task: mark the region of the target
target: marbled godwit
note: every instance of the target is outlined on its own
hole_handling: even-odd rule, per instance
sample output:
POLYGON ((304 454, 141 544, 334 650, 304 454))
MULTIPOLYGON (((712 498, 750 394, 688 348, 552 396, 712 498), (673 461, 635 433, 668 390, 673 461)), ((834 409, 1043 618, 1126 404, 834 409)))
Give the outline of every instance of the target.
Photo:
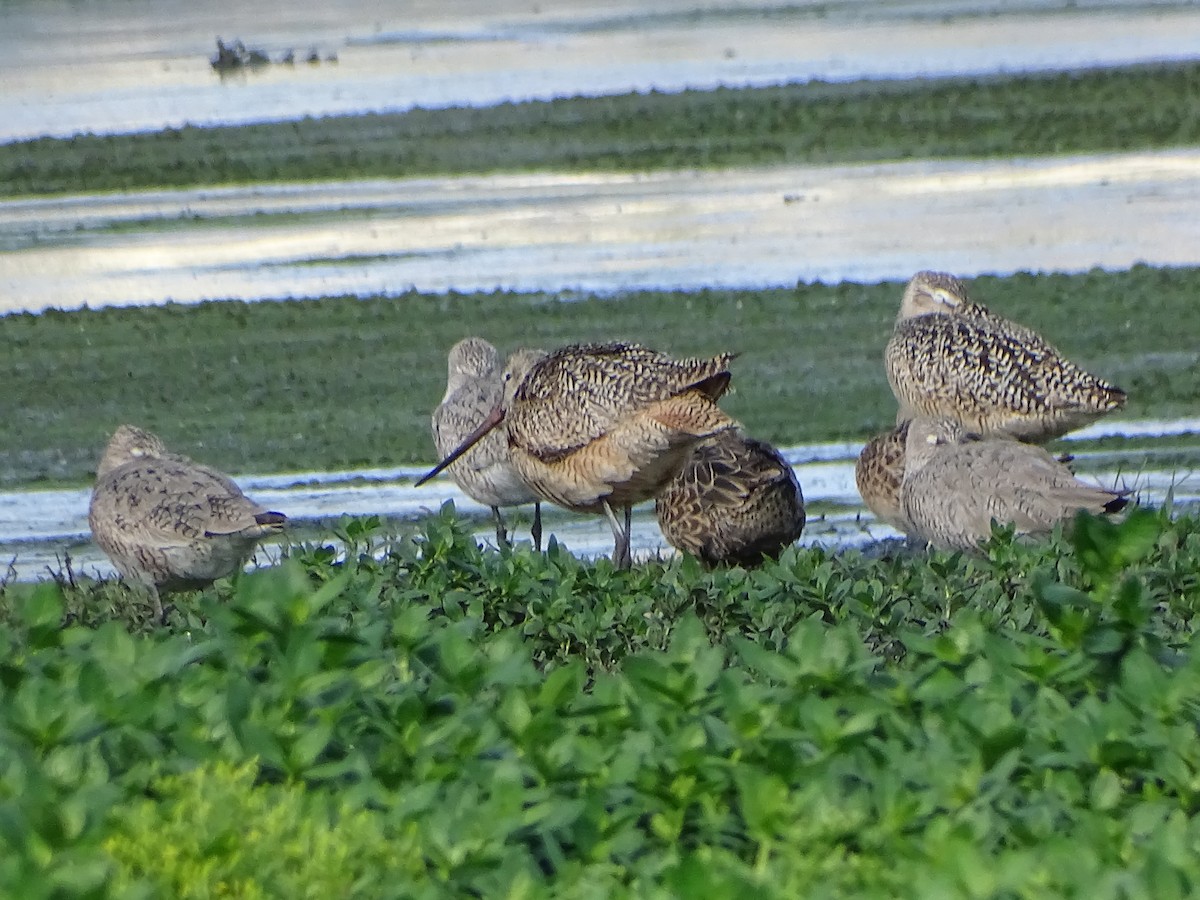
POLYGON ((149 590, 157 616, 164 616, 159 592, 201 587, 241 569, 261 538, 282 529, 287 517, 268 510, 248 499, 231 479, 217 471, 170 452, 158 437, 138 427, 122 424, 112 436, 101 459, 89 507, 89 523, 94 540, 125 578, 142 584, 149 590))
POLYGON ((962 282, 946 273, 918 272, 907 286, 893 333, 884 353, 887 376, 900 406, 897 423, 919 415, 955 418, 969 430, 986 435, 1001 433, 1036 444, 1060 436, 1126 404, 1125 392, 1077 367, 1032 330, 1007 320, 968 300, 962 282))
MULTIPOLYGON (((503 399, 503 385, 498 352, 495 347, 482 338, 470 337, 456 343, 448 355, 448 381, 445 395, 431 417, 433 437, 440 457, 450 453, 469 436, 503 399)), ((500 507, 535 503, 534 517, 531 533, 536 550, 541 550, 541 522, 539 498, 523 481, 510 459, 506 432, 497 429, 482 438, 448 470, 456 483, 468 496, 491 508, 495 520, 497 541, 501 546, 509 542, 500 507)), ((535 360, 546 355, 541 351, 517 351, 535 360)))
POLYGON ((856 485, 865 504, 878 519, 905 533, 909 531, 909 525, 903 514, 900 499, 900 491, 904 473, 905 444, 909 427, 909 422, 902 422, 894 428, 875 437, 865 445, 858 458, 855 469, 856 485))
POLYGON ((792 468, 772 445, 743 435, 733 428, 699 442, 682 470, 656 498, 656 515, 663 534, 674 547, 693 554, 709 565, 726 563, 749 566, 759 565, 765 558, 777 559, 781 551, 800 536, 806 520, 802 491, 792 468))
POLYGON ((566 346, 537 361, 517 359, 504 369, 505 399, 469 438, 418 483, 433 477, 500 422, 505 422, 511 459, 527 485, 541 498, 578 512, 605 514, 615 535, 614 563, 620 567, 630 566, 629 527, 631 505, 653 497, 680 471, 696 442, 737 425, 715 405, 728 386, 730 353, 707 359, 676 359, 634 344, 611 343, 566 346), (624 529, 616 519, 615 508, 625 509, 624 529))
POLYGON ((905 453, 905 472, 901 490, 902 512, 912 526, 912 533, 944 550, 974 550, 991 535, 991 521, 1013 526, 1018 533, 1044 534, 1082 509, 1099 514, 1119 511, 1128 501, 1123 493, 1107 490, 1076 479, 1069 469, 1040 447, 1003 439, 982 440, 967 434, 961 425, 952 420, 919 418, 910 423, 905 453))

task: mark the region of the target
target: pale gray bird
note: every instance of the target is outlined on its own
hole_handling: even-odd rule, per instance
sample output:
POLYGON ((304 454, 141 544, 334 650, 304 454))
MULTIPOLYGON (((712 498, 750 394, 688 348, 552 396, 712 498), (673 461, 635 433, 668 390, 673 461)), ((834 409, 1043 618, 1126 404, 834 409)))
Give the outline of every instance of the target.
MULTIPOLYGON (((477 428, 501 401, 504 389, 499 354, 494 346, 482 338, 470 337, 456 343, 448 355, 448 380, 445 395, 433 413, 431 422, 433 437, 439 456, 446 456, 477 428)), ((540 499, 524 481, 511 460, 506 430, 501 428, 491 432, 449 467, 449 473, 463 492, 478 502, 490 507, 494 517, 498 544, 508 544, 509 538, 500 508, 534 503, 534 518, 531 533, 535 548, 540 551, 542 534, 540 499)), ((522 349, 510 356, 509 366, 516 361, 524 368, 546 355, 543 351, 522 349)))
POLYGON ((885 367, 894 395, 899 403, 898 424, 919 415, 954 418, 972 432, 984 435, 1002 434, 1039 444, 1071 431, 1125 405, 1125 392, 1078 367, 1032 330, 990 312, 986 307, 969 301, 963 283, 947 273, 921 271, 913 277, 906 289, 892 336, 885 350, 885 367))
POLYGON ((1069 521, 1081 509, 1097 514, 1117 512, 1128 503, 1125 492, 1112 491, 1078 480, 1067 467, 1041 448, 1007 439, 980 440, 953 420, 919 417, 909 424, 900 504, 913 534, 944 550, 974 550, 991 536, 991 522, 1013 526, 1016 532, 1026 534, 1048 534, 1058 523, 1069 521))
POLYGON ((89 507, 89 523, 94 540, 124 577, 147 587, 160 620, 164 617, 160 593, 206 586, 218 578, 240 571, 261 539, 284 528, 286 515, 268 510, 247 498, 232 480, 220 472, 168 451, 157 435, 131 425, 122 425, 113 434, 100 461, 89 507))
POLYGON ((662 534, 675 547, 694 555, 709 565, 726 563, 750 567, 761 564, 765 558, 774 559, 801 535, 806 519, 802 490, 791 466, 769 443, 745 436, 737 429, 728 429, 697 444, 684 468, 657 496, 655 510, 662 534))

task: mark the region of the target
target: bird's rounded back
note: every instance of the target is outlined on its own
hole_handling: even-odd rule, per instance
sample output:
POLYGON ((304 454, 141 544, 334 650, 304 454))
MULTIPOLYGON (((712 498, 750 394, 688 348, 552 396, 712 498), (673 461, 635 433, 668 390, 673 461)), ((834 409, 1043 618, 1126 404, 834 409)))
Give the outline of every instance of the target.
POLYGON ((650 409, 677 398, 704 400, 696 405, 703 411, 715 409, 713 402, 728 386, 730 353, 707 359, 694 358, 676 359, 634 343, 615 343, 569 345, 552 352, 532 367, 518 384, 515 376, 506 385, 506 409, 510 440, 521 439, 543 456, 585 446, 650 409))

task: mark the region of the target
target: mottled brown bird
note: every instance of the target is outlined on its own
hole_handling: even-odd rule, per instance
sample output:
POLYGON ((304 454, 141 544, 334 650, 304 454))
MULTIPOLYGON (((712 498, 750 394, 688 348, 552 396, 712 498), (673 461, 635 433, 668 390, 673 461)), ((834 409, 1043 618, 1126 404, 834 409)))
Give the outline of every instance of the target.
POLYGON ((765 558, 777 559, 782 550, 800 537, 806 520, 802 489, 791 466, 771 444, 745 436, 736 429, 728 429, 697 444, 682 471, 667 484, 656 500, 656 516, 664 537, 675 547, 697 557, 710 566, 724 563, 750 567, 762 563, 765 558))
MULTIPOLYGON (((432 432, 439 456, 444 456, 452 451, 479 426, 503 399, 503 385, 499 354, 494 346, 482 338, 470 337, 456 343, 448 355, 448 380, 445 395, 432 416, 432 432)), ((508 534, 499 508, 534 503, 534 517, 531 533, 536 550, 541 550, 541 518, 539 498, 525 483, 511 460, 505 430, 497 429, 484 437, 449 468, 449 474, 467 495, 492 509, 498 544, 508 544, 508 534)), ((546 355, 542 350, 517 350, 517 366, 527 366, 546 355)))
POLYGON ((730 353, 707 359, 675 359, 633 343, 568 345, 535 362, 518 359, 504 369, 505 398, 474 434, 419 482, 433 477, 500 422, 505 422, 510 456, 524 480, 539 497, 578 512, 605 514, 615 535, 614 563, 622 568, 630 565, 629 530, 631 505, 652 498, 680 471, 696 442, 737 425, 715 403, 728 387, 730 353), (614 509, 624 508, 624 528, 617 520, 614 509))
POLYGON ((878 519, 901 531, 908 532, 909 526, 903 514, 900 501, 900 491, 905 469, 905 447, 909 426, 909 422, 902 422, 894 428, 878 435, 865 445, 858 458, 855 469, 856 486, 865 504, 878 519))
POLYGON ((89 507, 89 523, 94 540, 124 577, 147 587, 160 620, 164 616, 160 593, 199 587, 241 570, 261 538, 281 530, 287 519, 282 513, 270 511, 248 499, 231 479, 220 472, 168 451, 157 435, 131 425, 121 425, 112 436, 101 459, 89 507))
POLYGON ((1068 521, 1081 509, 1097 514, 1117 512, 1128 503, 1125 494, 1079 481, 1068 468, 1040 447, 1003 439, 980 440, 951 419, 917 418, 910 423, 906 447, 905 472, 901 490, 902 511, 915 535, 944 550, 974 550, 991 536, 991 522, 1013 526, 1017 533, 1042 534, 1050 532, 1058 523, 1068 521))
POLYGON ((900 405, 897 423, 919 415, 954 418, 971 431, 985 435, 1003 433, 1023 441, 1040 443, 1069 432, 1125 405, 1124 391, 1080 369, 1034 331, 990 312, 986 307, 969 301, 963 283, 949 274, 923 271, 916 274, 907 286, 892 336, 884 352, 888 380, 900 405))

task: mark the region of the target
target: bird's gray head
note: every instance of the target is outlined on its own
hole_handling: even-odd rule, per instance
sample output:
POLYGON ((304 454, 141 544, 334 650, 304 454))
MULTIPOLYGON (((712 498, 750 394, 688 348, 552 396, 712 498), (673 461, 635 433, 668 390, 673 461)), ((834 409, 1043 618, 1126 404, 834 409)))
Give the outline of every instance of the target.
POLYGON ((421 486, 452 464, 487 434, 504 422, 508 409, 510 409, 517 390, 537 363, 546 357, 546 353, 540 350, 520 349, 509 358, 501 375, 503 393, 500 400, 472 433, 463 439, 459 446, 442 459, 436 466, 415 482, 417 486, 421 486))
POLYGON ((114 432, 107 445, 98 467, 97 475, 101 476, 114 469, 133 460, 162 457, 168 453, 167 449, 162 440, 152 433, 132 425, 123 424, 114 432))
POLYGON ((499 354, 495 347, 487 341, 478 337, 468 337, 455 344, 451 349, 448 356, 448 373, 451 380, 458 376, 464 376, 477 378, 492 375, 499 367, 499 354))
POLYGON ((956 307, 969 301, 965 285, 957 278, 947 273, 930 271, 922 271, 915 274, 906 287, 897 320, 901 321, 918 316, 932 314, 948 314, 956 307))
POLYGON ((969 432, 958 421, 947 418, 938 418, 918 417, 909 423, 905 447, 905 474, 916 471, 945 448, 977 440, 977 436, 969 432))

